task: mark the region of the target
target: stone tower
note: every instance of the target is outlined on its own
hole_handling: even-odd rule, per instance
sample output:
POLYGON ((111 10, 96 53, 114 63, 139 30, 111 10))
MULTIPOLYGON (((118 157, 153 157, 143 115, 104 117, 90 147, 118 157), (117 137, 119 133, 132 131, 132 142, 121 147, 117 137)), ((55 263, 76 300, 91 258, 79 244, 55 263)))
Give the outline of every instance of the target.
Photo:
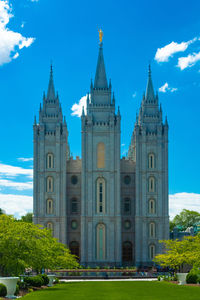
POLYGON ((135 176, 136 193, 135 212, 135 265, 148 265, 152 263, 152 259, 156 253, 161 253, 162 250, 158 240, 167 239, 169 238, 168 194, 168 127, 167 118, 163 125, 162 114, 161 104, 159 108, 158 97, 159 96, 154 94, 153 86, 151 76, 150 66, 146 91, 143 97, 139 113, 139 118, 137 117, 131 142, 129 149, 128 158, 134 161, 136 165, 135 176))
POLYGON ((47 96, 43 95, 43 105, 40 104, 39 117, 39 123, 37 124, 36 119, 33 127, 34 131, 34 223, 42 225, 51 229, 54 236, 64 243, 66 243, 66 170, 67 158, 69 154, 68 139, 68 134, 66 122, 63 118, 61 106, 58 95, 55 94, 53 79, 53 71, 51 65, 50 77, 47 96))
POLYGON ((91 265, 103 265, 107 264, 114 265, 121 265, 121 217, 120 194, 120 126, 121 118, 119 109, 117 115, 115 112, 115 100, 111 93, 111 82, 108 87, 105 69, 103 54, 103 46, 100 42, 99 53, 94 84, 91 83, 90 96, 87 97, 87 116, 83 110, 82 117, 82 175, 81 198, 81 263, 91 265))

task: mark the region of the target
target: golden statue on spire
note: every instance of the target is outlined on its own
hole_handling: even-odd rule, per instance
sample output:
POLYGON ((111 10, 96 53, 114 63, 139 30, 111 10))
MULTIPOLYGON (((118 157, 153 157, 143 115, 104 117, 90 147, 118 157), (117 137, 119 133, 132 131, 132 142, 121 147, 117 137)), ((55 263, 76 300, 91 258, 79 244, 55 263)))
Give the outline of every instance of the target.
POLYGON ((103 37, 103 32, 100 28, 100 30, 98 30, 99 34, 99 39, 100 43, 102 43, 103 37))

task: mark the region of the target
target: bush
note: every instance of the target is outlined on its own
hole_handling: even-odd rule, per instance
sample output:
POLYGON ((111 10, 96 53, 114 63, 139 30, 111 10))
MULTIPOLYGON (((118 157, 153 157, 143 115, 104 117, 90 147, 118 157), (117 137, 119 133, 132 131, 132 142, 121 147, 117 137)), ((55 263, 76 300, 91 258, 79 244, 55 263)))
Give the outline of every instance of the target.
POLYGON ((1 296, 4 297, 7 295, 7 289, 5 285, 0 283, 0 298, 1 296))
POLYGON ((44 283, 43 277, 42 279, 41 276, 36 276, 34 277, 26 277, 24 278, 24 282, 26 282, 28 286, 39 287, 41 287, 44 283))
POLYGON ((187 275, 186 280, 187 283, 191 283, 196 284, 198 279, 198 275, 194 273, 190 273, 190 271, 187 275))
POLYGON ((16 288, 14 295, 17 296, 19 293, 19 285, 17 283, 16 288))
POLYGON ((28 286, 27 282, 23 281, 18 280, 20 281, 17 282, 17 286, 18 285, 20 290, 27 290, 28 286))
POLYGON ((49 279, 47 275, 48 274, 40 274, 39 276, 41 277, 43 281, 43 285, 47 286, 49 283, 49 279))
POLYGON ((56 277, 54 281, 54 284, 59 284, 60 282, 58 278, 56 277))

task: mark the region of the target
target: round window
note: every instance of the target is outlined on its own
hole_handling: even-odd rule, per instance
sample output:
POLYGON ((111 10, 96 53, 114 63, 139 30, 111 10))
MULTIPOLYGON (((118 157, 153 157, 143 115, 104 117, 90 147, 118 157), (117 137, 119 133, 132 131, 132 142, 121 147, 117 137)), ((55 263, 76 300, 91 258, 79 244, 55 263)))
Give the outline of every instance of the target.
POLYGON ((126 229, 130 229, 131 227, 131 222, 128 220, 127 219, 124 223, 124 228, 126 229))
POLYGON ((71 228, 75 230, 76 228, 77 230, 78 224, 76 220, 75 220, 74 219, 71 223, 71 228))
POLYGON ((124 178, 124 183, 128 185, 128 183, 129 185, 131 181, 131 177, 128 175, 127 174, 124 178))
POLYGON ((75 185, 75 183, 76 185, 78 181, 78 177, 75 175, 74 174, 71 178, 71 183, 75 185))

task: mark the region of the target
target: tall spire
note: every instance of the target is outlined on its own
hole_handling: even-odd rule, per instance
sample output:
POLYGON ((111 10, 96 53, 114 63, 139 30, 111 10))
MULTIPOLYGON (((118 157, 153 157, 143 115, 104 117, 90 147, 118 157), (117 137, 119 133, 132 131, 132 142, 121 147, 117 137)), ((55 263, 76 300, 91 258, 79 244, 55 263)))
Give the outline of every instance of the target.
POLYGON ((103 53, 103 46, 102 42, 100 42, 99 47, 99 53, 97 65, 95 79, 94 84, 94 88, 108 88, 108 85, 106 75, 104 60, 103 53))
POLYGON ((50 70, 50 76, 48 89, 47 98, 49 100, 53 100, 57 97, 55 97, 55 92, 53 78, 53 68, 51 63, 50 70))
POLYGON ((149 63, 148 79, 146 91, 146 100, 154 100, 154 93, 152 81, 151 74, 151 67, 149 63))

